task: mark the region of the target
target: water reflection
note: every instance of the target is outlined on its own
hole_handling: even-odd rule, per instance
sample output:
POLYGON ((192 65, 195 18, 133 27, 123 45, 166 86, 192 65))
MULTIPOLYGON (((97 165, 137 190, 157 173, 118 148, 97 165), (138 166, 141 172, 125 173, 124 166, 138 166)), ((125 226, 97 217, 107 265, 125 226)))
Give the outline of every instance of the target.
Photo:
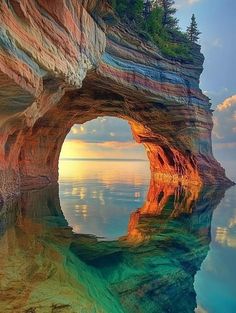
POLYGON ((126 233, 130 214, 138 207, 142 206, 145 198, 149 182, 149 163, 137 161, 109 161, 105 160, 97 161, 90 160, 90 161, 77 160, 73 161, 69 160, 64 160, 60 162, 60 194, 61 204, 65 217, 75 233, 86 233, 95 234, 104 239, 116 239, 126 233))
POLYGON ((207 312, 222 313, 232 313, 236 312, 236 271, 235 267, 236 261, 236 226, 235 222, 236 218, 236 188, 234 187, 226 191, 225 196, 214 212, 211 227, 211 235, 212 239, 209 247, 210 249, 208 254, 201 266, 201 269, 195 277, 195 281, 194 285, 197 292, 197 298, 198 306, 197 313, 207 312))
MULTIPOLYGON (((194 283, 194 278, 208 252, 211 239, 211 223, 213 211, 224 195, 224 191, 215 189, 189 190, 180 187, 151 182, 147 200, 140 208, 131 214, 126 234, 117 240, 109 241, 98 240, 95 235, 76 234, 65 218, 60 206, 58 186, 36 191, 26 192, 17 200, 1 206, 0 270, 0 312, 43 312, 79 312, 83 313, 100 312, 108 313, 143 312, 157 313, 172 312, 178 313, 191 312, 197 307, 196 291, 199 299, 197 312, 203 312, 207 306, 201 292, 208 292, 200 284, 206 282, 207 270, 198 272, 204 274, 194 283)), ((225 222, 221 222, 220 226, 214 221, 213 244, 231 246, 234 239, 235 216, 228 213, 225 222), (219 232, 218 227, 227 229, 219 232)), ((227 285, 228 281, 220 281, 221 288, 227 285)), ((78 210, 82 212, 87 210, 79 205, 78 210)))

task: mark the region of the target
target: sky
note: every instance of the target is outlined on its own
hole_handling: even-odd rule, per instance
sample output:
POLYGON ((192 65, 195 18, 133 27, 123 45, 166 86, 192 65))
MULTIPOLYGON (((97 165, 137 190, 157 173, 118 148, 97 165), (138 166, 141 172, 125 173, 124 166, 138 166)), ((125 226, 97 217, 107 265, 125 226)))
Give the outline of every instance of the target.
POLYGON ((236 21, 235 17, 236 7, 236 0, 177 0, 176 4, 178 8, 178 16, 181 28, 185 30, 192 13, 195 14, 201 34, 200 42, 205 59, 204 68, 200 81, 200 86, 203 91, 211 100, 214 111, 213 115, 214 127, 212 137, 214 154, 216 158, 225 168, 228 176, 232 178, 236 178, 236 87, 236 21))
MULTIPOLYGON (((212 136, 214 155, 226 169, 229 176, 236 176, 235 162, 236 154, 236 42, 236 20, 235 16, 236 8, 236 0, 176 0, 177 15, 181 29, 184 31, 189 24, 192 13, 195 14, 201 34, 200 43, 202 47, 202 51, 205 57, 204 70, 200 81, 200 85, 203 91, 211 100, 214 111, 214 127, 212 136)), ((61 158, 133 158, 146 159, 144 148, 140 145, 134 142, 128 123, 120 119, 106 117, 94 120, 82 125, 74 125, 65 142, 61 154, 61 158)))
POLYGON ((61 153, 61 158, 84 158, 95 159, 103 158, 122 159, 146 159, 146 154, 143 145, 136 143, 132 136, 129 124, 124 120, 112 117, 101 117, 81 125, 75 125, 73 126, 64 143, 61 153))

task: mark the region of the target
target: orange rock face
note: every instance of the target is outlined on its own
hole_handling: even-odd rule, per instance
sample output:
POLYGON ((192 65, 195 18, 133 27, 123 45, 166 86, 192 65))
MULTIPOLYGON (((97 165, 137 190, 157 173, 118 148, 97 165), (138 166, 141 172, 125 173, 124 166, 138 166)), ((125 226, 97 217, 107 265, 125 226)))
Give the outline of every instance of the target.
POLYGON ((124 25, 111 26, 113 15, 106 1, 58 1, 2 0, 0 4, 0 140, 0 194, 2 200, 19 193, 21 189, 41 186, 56 182, 58 177, 58 161, 62 144, 66 135, 75 123, 82 123, 100 116, 115 116, 129 121, 135 139, 146 147, 151 167, 153 177, 176 184, 200 186, 204 184, 232 184, 225 176, 224 170, 212 155, 211 143, 212 115, 208 98, 204 96, 199 88, 199 79, 202 69, 203 58, 197 45, 192 53, 194 61, 186 63, 175 60, 169 60, 162 56, 157 47, 141 39, 124 25))
MULTIPOLYGON (((129 221, 127 235, 120 239, 123 243, 134 245, 132 244, 138 245, 145 242, 148 242, 153 236, 163 232, 169 227, 168 224, 170 220, 179 219, 184 216, 191 216, 191 217, 200 212, 212 212, 221 199, 224 197, 225 187, 211 186, 205 186, 203 187, 195 185, 184 186, 179 184, 162 182, 164 181, 152 177, 146 201, 142 207, 131 213, 129 221), (156 223, 151 224, 152 219, 156 219, 156 223)), ((206 234, 210 230, 203 227, 200 231, 201 234, 206 234)))

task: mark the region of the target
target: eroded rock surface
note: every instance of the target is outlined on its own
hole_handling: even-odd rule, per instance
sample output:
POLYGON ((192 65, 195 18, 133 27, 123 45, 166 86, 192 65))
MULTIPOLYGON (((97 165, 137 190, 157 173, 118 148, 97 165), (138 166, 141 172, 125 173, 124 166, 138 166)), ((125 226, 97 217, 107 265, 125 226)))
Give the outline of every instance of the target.
POLYGON ((203 57, 197 45, 193 51, 193 62, 184 63, 177 60, 170 60, 162 56, 158 48, 142 40, 124 25, 111 26, 112 13, 105 1, 89 0, 85 1, 1 0, 0 5, 0 137, 1 144, 0 155, 0 193, 3 200, 25 188, 39 187, 57 181, 58 177, 58 158, 65 137, 75 123, 82 123, 100 116, 116 116, 129 121, 135 139, 146 147, 153 176, 175 184, 191 185, 214 184, 230 184, 223 169, 213 156, 211 144, 212 114, 208 98, 204 96, 199 88, 199 78, 202 71, 203 57))

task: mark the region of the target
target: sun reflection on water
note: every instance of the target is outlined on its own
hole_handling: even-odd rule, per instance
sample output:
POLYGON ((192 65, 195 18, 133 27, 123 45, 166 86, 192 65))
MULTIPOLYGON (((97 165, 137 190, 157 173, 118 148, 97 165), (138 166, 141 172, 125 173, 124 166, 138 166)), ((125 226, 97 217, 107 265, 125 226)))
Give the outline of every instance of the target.
POLYGON ((88 233, 95 234, 100 237, 104 237, 108 239, 114 239, 126 233, 130 213, 134 210, 143 205, 145 199, 149 181, 149 163, 144 161, 132 161, 82 160, 60 160, 60 195, 62 208, 66 218, 75 233, 88 233))
POLYGON ((99 180, 104 186, 109 187, 116 183, 128 184, 132 184, 136 186, 139 186, 143 184, 144 180, 149 179, 150 174, 149 165, 148 161, 138 161, 132 160, 128 161, 116 160, 82 160, 76 159, 78 160, 60 160, 59 167, 60 178, 60 182, 72 181, 76 180, 78 181, 83 180, 90 181, 99 180), (144 178, 144 171, 146 174, 144 178))

